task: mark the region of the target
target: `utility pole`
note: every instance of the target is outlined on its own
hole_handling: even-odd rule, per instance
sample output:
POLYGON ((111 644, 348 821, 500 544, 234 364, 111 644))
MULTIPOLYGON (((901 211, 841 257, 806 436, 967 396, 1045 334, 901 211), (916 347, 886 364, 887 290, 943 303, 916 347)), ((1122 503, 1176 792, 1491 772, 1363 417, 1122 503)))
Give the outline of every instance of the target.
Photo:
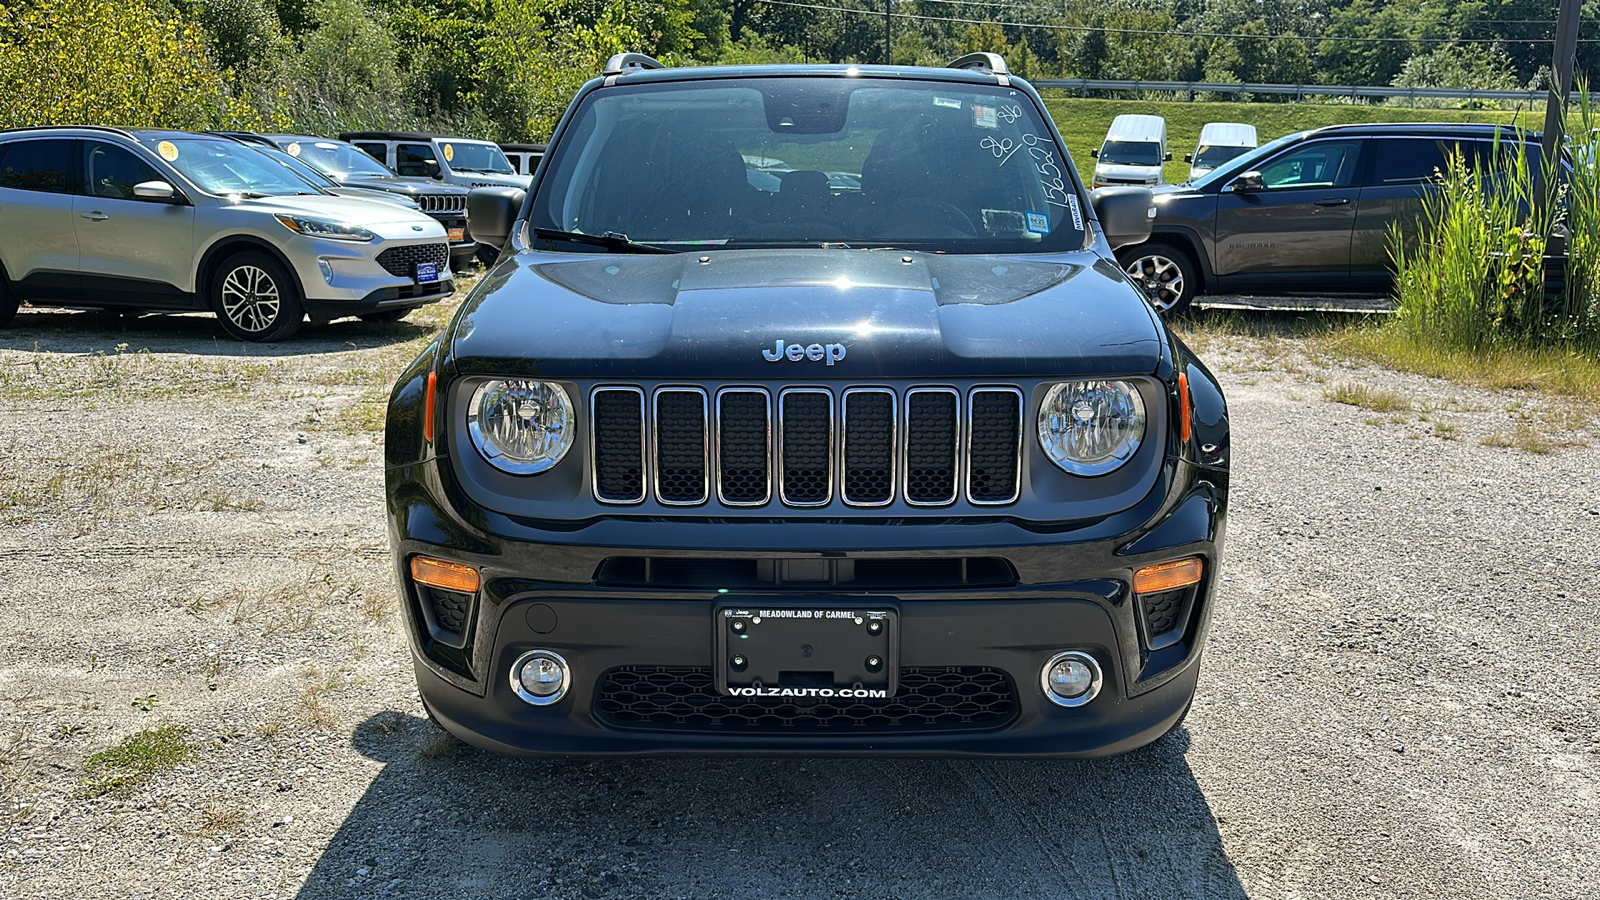
POLYGON ((884 0, 885 18, 885 65, 892 65, 892 27, 891 6, 892 0, 884 0))
POLYGON ((1542 169, 1551 176, 1547 181, 1545 190, 1538 199, 1541 205, 1547 202, 1555 189, 1559 170, 1565 112, 1569 95, 1572 90, 1577 36, 1579 31, 1582 0, 1560 0, 1554 44, 1552 75, 1542 142, 1542 169))

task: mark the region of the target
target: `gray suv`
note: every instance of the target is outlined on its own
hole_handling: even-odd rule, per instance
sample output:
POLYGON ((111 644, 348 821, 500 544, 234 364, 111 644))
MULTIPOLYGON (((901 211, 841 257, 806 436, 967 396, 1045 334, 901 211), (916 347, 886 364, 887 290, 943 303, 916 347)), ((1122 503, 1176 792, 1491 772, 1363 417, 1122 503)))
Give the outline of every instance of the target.
POLYGON ((134 310, 213 310, 231 335, 249 341, 278 341, 298 331, 307 315, 318 322, 349 315, 390 322, 416 307, 445 298, 454 291, 445 231, 432 217, 389 203, 336 197, 321 191, 257 149, 223 138, 179 132, 88 127, 51 127, 0 131, 0 325, 9 324, 20 300, 46 305, 134 310))
POLYGON ((1390 231, 1393 226, 1413 238, 1423 213, 1423 201, 1450 154, 1460 152, 1470 166, 1498 171, 1520 144, 1537 170, 1540 135, 1492 125, 1413 123, 1333 126, 1284 136, 1234 159, 1189 184, 1157 189, 1152 236, 1143 243, 1118 249, 1118 260, 1162 312, 1181 311, 1199 294, 1258 293, 1377 294, 1391 288, 1390 231))

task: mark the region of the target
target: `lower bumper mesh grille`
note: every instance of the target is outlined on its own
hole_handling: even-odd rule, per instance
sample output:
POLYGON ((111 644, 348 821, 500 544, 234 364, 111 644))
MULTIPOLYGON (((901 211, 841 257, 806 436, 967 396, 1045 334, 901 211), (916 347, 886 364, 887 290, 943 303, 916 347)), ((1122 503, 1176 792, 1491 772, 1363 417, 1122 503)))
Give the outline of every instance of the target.
POLYGON ((608 726, 625 729, 752 734, 790 734, 800 732, 822 732, 852 735, 915 731, 943 732, 996 729, 1010 724, 1017 716, 1017 699, 1012 681, 1003 671, 988 667, 902 667, 897 695, 890 699, 837 702, 810 700, 728 698, 716 693, 711 669, 703 667, 625 666, 605 672, 593 705, 596 717, 608 726))
POLYGON ((380 253, 376 258, 376 262, 387 272, 397 277, 414 278, 416 265, 432 263, 441 274, 448 268, 449 252, 448 244, 443 243, 392 247, 380 253))

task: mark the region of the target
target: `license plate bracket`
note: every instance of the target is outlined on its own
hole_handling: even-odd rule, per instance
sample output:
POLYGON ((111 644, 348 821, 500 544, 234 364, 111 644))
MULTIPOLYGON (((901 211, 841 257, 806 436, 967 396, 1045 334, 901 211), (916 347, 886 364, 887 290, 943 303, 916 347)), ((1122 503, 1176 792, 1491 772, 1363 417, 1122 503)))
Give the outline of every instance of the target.
POLYGON ((438 268, 437 264, 431 263, 420 263, 416 265, 415 278, 416 283, 421 284, 433 283, 438 281, 439 277, 438 268))
POLYGON ((898 615, 896 609, 819 606, 749 606, 721 606, 713 612, 715 658, 713 667, 715 687, 722 695, 749 698, 811 699, 834 702, 893 697, 898 687, 898 615))

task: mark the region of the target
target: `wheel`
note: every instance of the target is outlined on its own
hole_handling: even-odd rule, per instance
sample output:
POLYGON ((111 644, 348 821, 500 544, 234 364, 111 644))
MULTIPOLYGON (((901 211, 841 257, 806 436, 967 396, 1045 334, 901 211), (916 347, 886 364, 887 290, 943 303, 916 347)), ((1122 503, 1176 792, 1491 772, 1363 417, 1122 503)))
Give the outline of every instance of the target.
POLYGON ((1148 242, 1118 251, 1118 260, 1131 280, 1145 292, 1153 306, 1163 314, 1178 313, 1189 306, 1199 285, 1198 273, 1194 262, 1186 251, 1173 245, 1160 242, 1148 242))
POLYGON ((411 308, 379 311, 358 316, 362 321, 372 323, 392 323, 400 321, 413 311, 411 308))
POLYGON ((304 312, 294 280, 276 259, 262 251, 244 251, 229 257, 216 270, 211 280, 210 294, 212 306, 224 328, 237 339, 255 342, 271 342, 285 339, 297 332, 303 323, 304 312))
POLYGON ((10 325, 18 309, 19 302, 15 295, 11 293, 3 273, 0 273, 0 328, 6 327, 10 325))
POLYGON ((486 245, 479 245, 475 255, 478 261, 487 267, 493 266, 500 256, 500 250, 486 245))

